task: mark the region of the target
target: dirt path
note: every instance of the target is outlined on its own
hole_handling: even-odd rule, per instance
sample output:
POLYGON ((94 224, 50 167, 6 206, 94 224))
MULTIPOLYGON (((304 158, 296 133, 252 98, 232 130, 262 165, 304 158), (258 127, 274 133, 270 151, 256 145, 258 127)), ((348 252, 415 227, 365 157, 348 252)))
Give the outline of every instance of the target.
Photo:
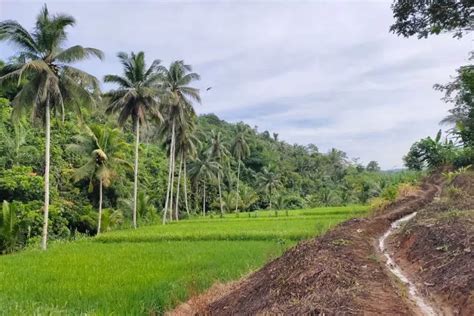
POLYGON ((406 223, 403 227, 387 238, 387 246, 391 257, 396 265, 400 267, 406 277, 416 286, 416 290, 424 296, 426 302, 432 305, 439 315, 449 315, 470 316, 474 315, 474 253, 471 249, 474 249, 474 172, 458 175, 455 180, 445 186, 440 200, 430 204, 424 208, 412 219, 406 223))
POLYGON ((438 314, 433 306, 433 303, 428 302, 423 296, 420 291, 416 286, 414 281, 409 278, 396 263, 393 257, 393 253, 387 249, 387 245, 386 243, 387 239, 400 229, 401 225, 416 217, 417 212, 414 212, 399 219, 392 223, 390 228, 386 232, 379 240, 379 249, 386 258, 386 267, 397 279, 403 283, 408 290, 409 298, 415 305, 418 312, 423 315, 430 316, 435 316, 438 314))
POLYGON ((367 219, 354 219, 341 224, 323 236, 302 242, 290 249, 283 255, 242 280, 227 286, 220 286, 180 306, 170 314, 180 315, 199 314, 227 315, 282 314, 334 314, 395 315, 420 314, 407 298, 404 285, 398 282, 385 267, 385 261, 378 250, 378 240, 389 228, 391 223, 421 208, 432 201, 439 190, 440 178, 433 177, 426 182, 418 193, 393 203, 380 215, 367 219))

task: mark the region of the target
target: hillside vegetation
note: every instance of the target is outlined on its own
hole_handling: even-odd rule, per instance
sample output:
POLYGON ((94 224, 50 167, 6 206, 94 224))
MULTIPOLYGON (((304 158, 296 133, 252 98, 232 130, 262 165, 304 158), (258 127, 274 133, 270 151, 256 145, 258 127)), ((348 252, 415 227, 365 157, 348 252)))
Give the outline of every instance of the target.
MULTIPOLYGON (((416 141, 403 159, 408 170, 382 171, 377 161, 361 161, 336 148, 318 149, 318 134, 310 144, 288 144, 279 134, 240 122, 228 122, 211 113, 200 115, 201 91, 195 86, 200 77, 185 60, 175 60, 164 66, 158 58, 140 50, 116 53, 114 72, 98 79, 80 67, 88 58, 103 60, 105 55, 100 49, 69 42, 69 32, 77 23, 72 15, 50 12, 45 4, 38 14, 30 31, 14 20, 0 21, 0 42, 11 44, 15 54, 0 64, 0 282, 0 315, 51 314, 107 315, 112 314, 161 314, 218 282, 232 281, 264 266, 229 291, 197 308, 220 316, 237 312, 289 314, 409 314, 412 308, 386 271, 377 249, 373 247, 394 221, 427 207, 397 238, 408 244, 413 236, 421 242, 397 255, 426 284, 434 284, 450 293, 462 293, 455 299, 436 290, 431 291, 450 305, 465 304, 471 316, 472 270, 472 181, 465 177, 474 161, 474 66, 470 63, 458 68, 452 82, 434 85, 444 96, 443 100, 453 105, 444 121, 450 129, 416 141), (443 176, 436 174, 419 183, 421 176, 437 169, 446 171, 443 176), (375 208, 374 216, 358 219, 375 208)), ((417 1, 395 0, 392 6, 395 22, 389 30, 399 35, 426 37, 445 32, 461 37, 472 32, 472 5, 466 1, 417 1)), ((353 107, 364 108, 364 102, 353 107)))
POLYGON ((12 43, 17 52, 6 63, 0 62, 0 200, 4 201, 0 235, 0 252, 13 252, 41 238, 41 248, 46 250, 48 239, 67 239, 79 234, 95 235, 110 230, 160 221, 164 224, 197 214, 219 213, 222 218, 225 213, 259 210, 347 205, 357 203, 364 204, 375 197, 394 200, 399 182, 416 182, 417 172, 382 173, 377 162, 371 161, 365 166, 335 148, 324 154, 314 145, 292 145, 278 139, 278 134, 259 130, 244 123, 228 123, 211 114, 198 116, 195 108, 201 101, 200 91, 193 86, 200 76, 181 59, 164 66, 157 58, 148 63, 144 52, 117 52, 117 63, 121 65, 122 73, 104 75, 103 82, 114 86, 108 91, 101 91, 99 79, 72 65, 77 62, 90 58, 104 59, 104 54, 100 49, 75 45, 67 47, 68 30, 76 24, 74 17, 66 14, 52 14, 44 4, 31 33, 14 20, 0 21, 0 40, 12 43))
MULTIPOLYGON (((205 152, 209 134, 213 131, 221 133, 223 142, 230 143, 237 128, 245 126, 248 132, 247 141, 251 153, 241 163, 238 211, 251 211, 268 208, 272 199, 272 208, 279 209, 363 204, 375 197, 383 196, 390 200, 395 197, 398 184, 402 182, 415 182, 419 175, 414 172, 383 173, 377 170, 368 170, 361 165, 350 162, 342 151, 333 150, 326 154, 318 152, 315 146, 290 145, 249 128, 241 123, 233 124, 220 120, 214 115, 204 115, 197 118, 197 128, 201 146, 205 152), (271 194, 263 183, 262 177, 270 177, 271 194)), ((18 228, 15 243, 10 251, 41 235, 42 221, 43 173, 42 149, 43 139, 41 130, 36 129, 25 120, 16 128, 10 121, 11 109, 5 101, 1 109, 0 132, 5 136, 0 143, 4 166, 0 171, 0 198, 7 201, 16 214, 15 224, 18 228), (19 151, 14 157, 8 144, 14 140, 19 151)), ((72 238, 78 233, 94 235, 97 231, 99 193, 98 180, 93 176, 75 182, 74 171, 89 160, 67 148, 79 138, 84 137, 83 128, 75 118, 63 122, 54 120, 52 131, 52 160, 54 164, 51 177, 50 238, 72 238)), ((138 223, 145 224, 160 221, 165 202, 168 162, 162 143, 153 136, 153 127, 146 128, 140 148, 138 210, 138 223)), ((103 189, 103 208, 102 231, 131 226, 132 205, 133 170, 125 164, 116 168, 113 182, 103 189)), ((189 214, 220 213, 218 187, 215 179, 206 180, 206 196, 203 202, 202 180, 191 175, 188 179, 189 214)), ((224 213, 235 213, 236 201, 235 193, 237 161, 230 154, 225 162, 222 180, 222 196, 224 213)), ((89 113, 85 110, 82 117, 90 125, 107 132, 116 128, 113 120, 107 118, 100 108, 89 113)), ((123 132, 117 135, 118 140, 125 143, 123 157, 125 161, 133 161, 131 145, 133 137, 127 125, 123 132)), ((178 209, 180 219, 188 216, 182 199, 178 209)))

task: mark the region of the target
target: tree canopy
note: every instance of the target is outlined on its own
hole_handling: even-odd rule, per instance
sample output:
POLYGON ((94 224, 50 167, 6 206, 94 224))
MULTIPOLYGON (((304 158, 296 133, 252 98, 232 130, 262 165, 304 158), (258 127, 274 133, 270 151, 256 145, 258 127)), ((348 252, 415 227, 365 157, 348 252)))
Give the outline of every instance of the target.
POLYGON ((392 5, 393 15, 395 20, 394 24, 390 27, 390 31, 402 36, 409 37, 415 35, 419 38, 425 38, 432 34, 436 35, 444 32, 448 32, 452 33, 454 37, 460 37, 464 34, 474 29, 473 22, 474 7, 471 0, 437 0, 433 1, 419 0, 395 0, 392 5))

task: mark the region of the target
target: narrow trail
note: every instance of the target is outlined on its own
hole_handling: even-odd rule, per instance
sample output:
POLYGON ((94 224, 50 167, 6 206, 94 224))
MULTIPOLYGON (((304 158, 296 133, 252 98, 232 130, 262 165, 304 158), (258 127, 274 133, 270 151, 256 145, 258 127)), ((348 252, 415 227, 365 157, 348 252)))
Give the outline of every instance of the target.
POLYGON ((387 249, 385 241, 389 237, 400 228, 403 223, 407 222, 416 216, 417 212, 414 212, 401 218, 393 222, 390 227, 387 231, 379 240, 379 249, 387 260, 385 264, 390 272, 394 275, 403 283, 408 287, 409 298, 412 300, 422 315, 431 316, 435 316, 439 314, 435 312, 434 307, 424 299, 419 290, 415 286, 414 282, 410 281, 398 265, 397 265, 387 249))
MULTIPOLYGON (((411 218, 412 214, 430 203, 440 191, 441 177, 433 176, 425 181, 418 192, 395 202, 390 205, 381 213, 369 218, 353 219, 341 224, 322 236, 301 242, 276 259, 241 280, 231 284, 214 287, 206 293, 195 297, 167 314, 172 315, 194 315, 198 314, 215 315, 294 314, 359 315, 437 315, 429 311, 437 309, 425 304, 414 304, 407 299, 404 286, 394 280, 391 270, 387 268, 385 259, 393 259, 378 249, 386 250, 385 242, 400 224, 411 218)), ((417 294, 412 298, 415 303, 422 297, 417 294)))

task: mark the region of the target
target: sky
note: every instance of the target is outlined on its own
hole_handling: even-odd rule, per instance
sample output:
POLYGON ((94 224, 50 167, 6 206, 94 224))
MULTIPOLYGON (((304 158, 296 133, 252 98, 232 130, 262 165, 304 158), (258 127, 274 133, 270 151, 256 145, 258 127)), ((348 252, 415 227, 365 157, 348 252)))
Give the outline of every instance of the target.
MULTIPOLYGON (((201 89, 202 105, 196 105, 197 113, 213 113, 230 122, 242 121, 259 130, 278 133, 281 140, 304 145, 314 143, 322 153, 336 147, 365 164, 374 159, 385 169, 403 167, 402 157, 413 143, 423 137, 435 135, 439 128, 448 128, 438 125, 451 106, 441 100, 442 94, 432 89, 435 83, 445 83, 451 80, 456 68, 468 62, 468 52, 473 49, 473 38, 454 39, 448 34, 422 39, 398 37, 388 31, 393 19, 389 1, 143 1, 66 1, 17 1, 0 0, 0 20, 12 19, 17 21, 30 30, 42 5, 46 2, 50 11, 71 14, 77 19, 77 25, 69 30, 69 43, 98 48, 104 51, 106 57, 103 62, 92 60, 81 63, 79 67, 102 79, 105 74, 120 74, 121 68, 116 57, 117 52, 144 51, 149 63, 154 59, 160 59, 165 66, 174 60, 183 60, 193 66, 193 70, 201 75, 201 80, 194 85, 201 89)), ((14 47, 2 41, 0 45, 0 59, 6 60, 15 53, 14 47)))

